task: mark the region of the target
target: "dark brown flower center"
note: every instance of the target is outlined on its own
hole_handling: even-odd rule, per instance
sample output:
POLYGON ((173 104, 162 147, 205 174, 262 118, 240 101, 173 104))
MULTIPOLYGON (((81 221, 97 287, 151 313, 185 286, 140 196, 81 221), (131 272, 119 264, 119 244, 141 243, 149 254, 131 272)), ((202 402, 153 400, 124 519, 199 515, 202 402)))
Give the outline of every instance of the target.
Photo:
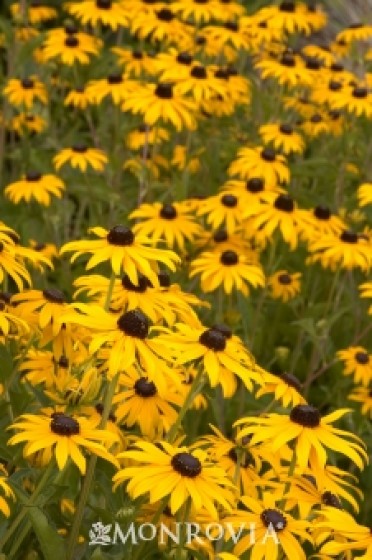
POLYGON ((193 59, 193 58, 189 53, 185 52, 180 52, 182 53, 179 53, 176 60, 181 64, 186 65, 190 65, 193 59))
POLYGON ((359 365, 367 365, 369 362, 369 356, 366 352, 362 352, 360 351, 355 354, 355 359, 359 365))
POLYGON ((116 225, 110 230, 107 236, 107 240, 109 244, 120 246, 129 246, 133 244, 135 236, 131 229, 125 226, 120 225, 116 225))
POLYGON ((158 98, 163 99, 172 99, 173 97, 173 85, 169 83, 162 83, 158 84, 155 90, 155 94, 158 98))
POLYGON ((30 78, 25 78, 21 80, 21 84, 23 89, 32 89, 34 86, 34 80, 30 78))
POLYGON ((318 123, 322 122, 323 119, 321 115, 319 114, 315 114, 310 118, 310 122, 315 123, 315 124, 318 123))
POLYGON ((227 231, 224 229, 220 229, 216 231, 213 236, 213 240, 217 243, 223 242, 227 241, 228 237, 227 231))
POLYGON ((290 285, 292 282, 291 276, 290 275, 286 273, 283 273, 278 276, 278 280, 280 284, 285 285, 290 285))
POLYGON ((262 521, 266 527, 272 527, 276 531, 281 531, 286 527, 287 523, 286 519, 283 514, 279 511, 275 509, 265 509, 260 516, 262 521))
POLYGON ((42 176, 42 174, 37 171, 29 171, 26 175, 26 181, 29 182, 36 182, 40 180, 42 176))
POLYGON ((354 23, 349 25, 348 28, 349 29, 358 29, 363 27, 363 24, 360 22, 356 22, 354 23))
POLYGON ((132 283, 127 274, 126 274, 122 277, 121 282, 123 287, 127 290, 132 291, 138 293, 144 293, 150 285, 149 281, 147 277, 141 274, 138 275, 138 284, 137 286, 132 283))
POLYGON ((275 151, 270 148, 266 148, 262 150, 261 154, 261 158, 268 162, 272 162, 275 161, 276 155, 275 151))
POLYGON ((170 277, 168 273, 164 271, 160 271, 162 272, 158 273, 158 278, 160 286, 160 287, 167 288, 171 286, 171 281, 170 277))
POLYGON ((281 64, 287 67, 295 67, 296 65, 296 61, 293 55, 289 53, 285 53, 282 57, 280 61, 281 64))
POLYGON ((144 398, 146 398, 154 396, 157 392, 156 386, 155 385, 152 381, 148 381, 146 377, 141 377, 135 382, 134 387, 136 394, 144 398))
POLYGON ((264 180, 260 178, 252 178, 247 181, 246 186, 246 190, 251 191, 249 192, 255 193, 260 192, 264 190, 264 180))
POLYGON ((331 80, 328 85, 328 88, 332 91, 338 91, 342 89, 342 83, 334 80, 331 80))
POLYGON ((111 9, 112 5, 112 0, 96 0, 96 6, 97 8, 107 10, 111 9))
POLYGON ((227 325, 223 324, 216 324, 211 327, 211 328, 216 331, 220 332, 226 339, 230 339, 232 336, 232 330, 227 325))
POLYGON ((150 324, 148 318, 141 311, 136 309, 137 310, 132 310, 125 313, 118 319, 117 324, 119 329, 129 336, 141 339, 145 339, 148 335, 149 329, 150 324))
POLYGON ((238 200, 236 196, 227 194, 221 197, 221 203, 226 207, 232 208, 237 206, 238 202, 238 200))
POLYGON ((331 216, 331 212, 328 207, 323 206, 319 205, 314 210, 314 216, 320 220, 329 220, 331 216))
POLYGON ((63 413, 56 412, 51 415, 52 419, 50 423, 50 428, 53 433, 63 436, 68 436, 75 435, 79 434, 80 430, 79 424, 77 420, 63 413))
POLYGON ((74 48, 79 46, 79 41, 77 37, 73 36, 68 36, 65 40, 65 46, 67 47, 74 48))
POLYGON ((236 32, 239 30, 239 27, 237 23, 233 21, 228 21, 230 22, 226 22, 224 25, 225 28, 231 31, 236 32))
POLYGON ((49 288, 51 289, 46 289, 42 292, 45 299, 46 299, 50 302, 60 304, 62 304, 66 302, 66 300, 65 296, 62 291, 59 290, 55 288, 49 288))
POLYGON ((132 57, 137 60, 141 60, 143 59, 143 55, 142 51, 137 50, 133 50, 132 53, 132 57))
POLYGON ((368 95, 368 89, 364 87, 355 87, 352 92, 352 96, 356 98, 361 99, 366 98, 368 95))
POLYGON ((76 144, 72 146, 72 151, 74 151, 76 153, 82 153, 80 154, 87 152, 88 148, 87 145, 83 144, 76 144))
POLYGON ((318 58, 314 57, 307 57, 306 60, 306 68, 312 70, 318 70, 322 67, 322 63, 318 58))
POLYGON ((177 216, 177 211, 174 205, 165 203, 162 207, 159 213, 160 217, 168 220, 172 220, 176 218, 177 216))
POLYGON ((321 420, 321 416, 318 410, 314 407, 310 405, 296 405, 292 410, 290 414, 290 420, 305 427, 312 428, 318 427, 321 420))
POLYGON ((236 252, 231 250, 227 250, 222 253, 220 257, 220 261, 223 265, 227 266, 231 266, 235 265, 239 262, 239 258, 236 252))
POLYGON ((358 241, 358 237, 357 233, 354 232, 349 230, 345 230, 340 236, 340 240, 344 242, 352 244, 356 244, 358 241))
POLYGON ((289 124, 283 123, 285 124, 281 124, 279 129, 281 133, 288 135, 294 134, 293 133, 293 127, 289 124))
POLYGON ((206 347, 211 350, 218 351, 223 351, 226 346, 226 339, 224 335, 219 331, 212 328, 206 330, 201 334, 199 338, 199 342, 206 347))
POLYGON ((294 211, 294 202, 291 196, 286 194, 280 194, 276 199, 274 203, 275 208, 282 211, 287 212, 289 213, 294 211))
POLYGON ((123 79, 122 74, 118 73, 114 74, 111 74, 107 76, 107 82, 111 85, 121 84, 123 81, 123 79))
POLYGON ((174 470, 183 476, 191 478, 194 478, 200 474, 202 470, 202 466, 199 460, 191 454, 182 452, 184 453, 177 453, 172 457, 171 464, 174 470))
POLYGON ((173 20, 175 16, 174 15, 171 10, 170 10, 166 8, 162 8, 162 9, 156 12, 157 18, 162 21, 169 22, 173 20))
POLYGON ((322 503, 325 505, 337 508, 338 509, 343 509, 341 503, 339 499, 336 495, 329 491, 325 491, 322 495, 322 503))
POLYGON ((69 366, 69 361, 67 357, 63 355, 59 358, 58 362, 58 366, 64 369, 67 369, 69 366))
POLYGON ((295 6, 294 2, 290 1, 284 1, 279 5, 279 9, 280 11, 292 13, 295 12, 295 6))
POLYGON ((190 73, 191 76, 198 79, 206 79, 207 77, 207 73, 205 67, 200 65, 198 65, 193 67, 190 73))

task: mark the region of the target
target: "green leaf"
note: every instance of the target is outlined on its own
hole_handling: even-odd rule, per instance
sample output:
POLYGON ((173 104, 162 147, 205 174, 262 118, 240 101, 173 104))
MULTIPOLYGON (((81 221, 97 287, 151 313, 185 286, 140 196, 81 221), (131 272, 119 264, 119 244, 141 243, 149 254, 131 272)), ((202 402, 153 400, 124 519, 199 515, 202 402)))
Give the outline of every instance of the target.
POLYGON ((45 514, 37 507, 32 507, 28 509, 27 514, 32 525, 35 533, 40 545, 44 560, 63 560, 66 558, 65 553, 65 544, 62 539, 58 534, 55 528, 49 524, 49 521, 45 514))

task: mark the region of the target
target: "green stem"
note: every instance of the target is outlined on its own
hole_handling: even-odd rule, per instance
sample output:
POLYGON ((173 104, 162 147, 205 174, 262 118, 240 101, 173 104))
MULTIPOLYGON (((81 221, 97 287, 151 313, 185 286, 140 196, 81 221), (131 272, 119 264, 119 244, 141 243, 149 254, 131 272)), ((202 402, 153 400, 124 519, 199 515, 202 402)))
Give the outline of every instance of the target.
POLYGON ((44 488, 50 476, 52 470, 54 466, 54 461, 51 461, 46 469, 43 474, 36 488, 30 498, 28 502, 23 507, 6 532, 0 541, 0 551, 2 551, 4 546, 16 530, 26 515, 29 507, 35 505, 36 500, 44 488))
POLYGON ((109 311, 111 300, 113 290, 115 282, 116 276, 114 272, 112 272, 105 301, 104 307, 105 311, 109 311))
POLYGON ((288 480, 285 485, 284 491, 283 492, 283 496, 279 504, 279 509, 284 510, 286 502, 286 497, 290 489, 291 485, 291 480, 294 473, 297 461, 297 459, 296 446, 293 451, 291 462, 289 466, 288 475, 288 480))
POLYGON ((191 385, 190 390, 180 410, 176 421, 171 427, 167 435, 166 439, 169 443, 173 443, 176 438, 179 428, 186 413, 189 409, 196 396, 198 395, 204 385, 205 381, 203 378, 203 374, 200 370, 195 377, 191 385))

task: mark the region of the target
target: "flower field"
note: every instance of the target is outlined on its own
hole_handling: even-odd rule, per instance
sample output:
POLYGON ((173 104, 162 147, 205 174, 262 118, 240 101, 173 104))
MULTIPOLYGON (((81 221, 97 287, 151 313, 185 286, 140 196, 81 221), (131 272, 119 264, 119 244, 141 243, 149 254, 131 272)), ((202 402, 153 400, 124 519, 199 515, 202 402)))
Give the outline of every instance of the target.
POLYGON ((325 2, 204 0, 70 0, 5 0, 0 7, 0 191, 0 560, 307 560, 372 560, 372 321, 372 21, 334 22, 325 2))

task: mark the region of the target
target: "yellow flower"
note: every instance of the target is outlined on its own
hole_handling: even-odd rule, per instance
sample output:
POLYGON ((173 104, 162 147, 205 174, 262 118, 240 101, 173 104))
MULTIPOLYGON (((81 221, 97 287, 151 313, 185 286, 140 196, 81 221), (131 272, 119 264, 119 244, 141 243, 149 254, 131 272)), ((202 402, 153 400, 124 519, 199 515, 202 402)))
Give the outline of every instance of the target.
POLYGON ((368 271, 372 263, 372 249, 371 245, 365 238, 350 230, 345 230, 338 236, 334 235, 330 235, 315 239, 309 243, 308 249, 312 254, 309 258, 310 263, 319 261, 324 268, 330 268, 333 270, 338 266, 350 270, 357 267, 364 271, 368 271))
POLYGON ((344 362, 343 374, 347 376, 352 374, 355 383, 360 383, 367 388, 372 380, 372 355, 368 354, 365 348, 358 346, 352 346, 344 350, 337 351, 337 357, 344 362))
POLYGON ((293 126, 284 122, 283 124, 269 124, 263 125, 259 128, 259 132, 265 144, 273 144, 274 148, 278 150, 282 150, 284 154, 297 153, 303 153, 305 146, 304 140, 300 134, 296 132, 293 126))
POLYGON ((67 5, 67 11, 81 21, 84 25, 89 24, 93 27, 96 27, 100 24, 110 27, 115 32, 119 26, 127 27, 128 21, 128 13, 124 6, 123 2, 114 0, 84 0, 79 2, 69 2, 67 5))
POLYGON ((241 148, 238 152, 237 159, 232 162, 228 169, 228 175, 237 175, 242 179, 249 179, 255 177, 264 179, 270 187, 274 187, 279 183, 288 183, 290 179, 290 172, 286 164, 286 160, 284 156, 278 154, 272 149, 259 146, 252 148, 241 148))
POLYGON ((89 64, 91 55, 97 55, 102 44, 101 40, 78 30, 74 25, 68 25, 64 28, 56 28, 48 32, 47 37, 43 45, 43 54, 44 60, 48 60, 57 58, 61 64, 65 64, 70 66, 78 62, 81 64, 89 64))
POLYGON ((15 498, 15 495, 12 489, 6 479, 8 474, 4 466, 0 464, 0 489, 4 496, 0 495, 0 510, 6 518, 10 516, 10 510, 7 499, 11 498, 14 502, 15 498))
POLYGON ((284 303, 295 297, 300 293, 301 287, 300 281, 302 274, 300 273, 294 273, 290 274, 287 270, 279 270, 269 277, 267 283, 270 289, 270 294, 272 298, 277 299, 281 299, 284 303))
POLYGON ((359 206, 363 207, 364 206, 370 204, 372 204, 372 183, 362 183, 358 188, 357 194, 359 203, 359 206))
POLYGON ((44 84, 34 76, 33 76, 22 79, 13 78, 9 79, 3 91, 4 94, 7 98, 10 104, 17 106, 25 106, 28 110, 33 106, 35 101, 39 101, 44 104, 47 104, 48 100, 48 95, 44 84))
POLYGON ((11 200, 15 204, 17 204, 23 200, 27 203, 34 199, 42 205, 49 206, 51 202, 51 194, 61 199, 65 186, 62 180, 56 176, 51 174, 42 174, 36 171, 30 171, 20 180, 6 186, 4 192, 5 196, 11 200))
POLYGON ((77 144, 70 148, 62 149, 53 159, 54 166, 58 170, 68 162, 73 168, 79 168, 84 173, 89 165, 96 171, 102 171, 107 163, 108 159, 103 151, 95 148, 89 148, 84 144, 77 144))

